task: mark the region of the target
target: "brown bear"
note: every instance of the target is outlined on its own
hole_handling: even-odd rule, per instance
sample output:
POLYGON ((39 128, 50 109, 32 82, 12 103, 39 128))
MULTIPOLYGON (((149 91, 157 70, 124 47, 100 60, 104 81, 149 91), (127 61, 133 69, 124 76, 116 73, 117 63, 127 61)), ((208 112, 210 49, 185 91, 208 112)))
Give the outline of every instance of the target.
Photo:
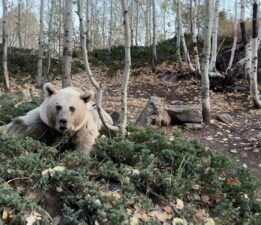
MULTIPOLYGON (((50 83, 46 83, 43 87, 44 93, 46 94, 46 98, 40 106, 30 111, 24 116, 18 117, 12 122, 5 126, 0 128, 0 130, 5 130, 9 135, 30 136, 39 139, 43 137, 50 128, 55 130, 62 134, 68 131, 75 131, 75 135, 73 136, 72 141, 76 146, 76 148, 82 152, 87 154, 90 152, 102 126, 102 123, 92 101, 94 96, 93 92, 89 91, 84 92, 79 88, 69 87, 58 90, 50 83)), ((112 125, 113 123, 112 118, 104 110, 103 112, 106 122, 112 125)))

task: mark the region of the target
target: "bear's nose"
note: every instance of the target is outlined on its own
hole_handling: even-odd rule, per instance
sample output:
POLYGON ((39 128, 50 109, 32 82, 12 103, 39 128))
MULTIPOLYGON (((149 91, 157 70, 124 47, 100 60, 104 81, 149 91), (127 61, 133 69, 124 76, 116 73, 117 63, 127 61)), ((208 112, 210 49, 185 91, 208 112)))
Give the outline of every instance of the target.
POLYGON ((60 125, 64 127, 66 127, 67 123, 67 120, 65 119, 61 119, 60 121, 60 125))

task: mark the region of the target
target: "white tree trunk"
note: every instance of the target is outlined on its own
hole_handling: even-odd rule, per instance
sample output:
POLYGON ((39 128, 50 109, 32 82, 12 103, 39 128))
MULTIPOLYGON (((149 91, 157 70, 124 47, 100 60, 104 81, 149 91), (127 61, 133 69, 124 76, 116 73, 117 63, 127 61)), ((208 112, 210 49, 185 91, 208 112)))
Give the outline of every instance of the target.
POLYGON ((131 37, 131 46, 135 45, 134 44, 134 38, 133 23, 133 12, 134 0, 131 0, 131 5, 130 9, 131 7, 130 12, 131 12, 130 15, 130 23, 131 37))
POLYGON ((42 64, 43 58, 44 44, 43 40, 44 30, 44 24, 43 19, 44 11, 44 0, 41 0, 40 9, 40 29, 38 43, 39 46, 38 51, 38 57, 37 70, 36 83, 37 87, 41 87, 43 82, 42 78, 43 72, 43 62, 42 64))
POLYGON ((135 0, 136 4, 136 24, 135 39, 135 45, 138 46, 138 32, 139 18, 139 4, 138 0, 135 0))
POLYGON ((109 50, 111 49, 112 45, 112 37, 113 23, 113 0, 111 0, 110 9, 111 10, 110 13, 110 22, 109 35, 108 46, 109 50))
POLYGON ((233 30, 233 43, 231 51, 231 54, 228 66, 226 70, 226 72, 231 69, 234 59, 235 52, 237 43, 237 27, 238 23, 237 14, 237 0, 235 0, 235 18, 233 30))
POLYGON ((72 51, 72 25, 72 1, 70 0, 65 0, 64 13, 64 25, 63 54, 63 66, 62 83, 62 87, 67 87, 72 85, 71 78, 71 71, 72 51))
POLYGON ((90 47, 90 28, 91 30, 90 21, 90 0, 86 0, 86 34, 87 32, 86 37, 86 42, 87 48, 89 51, 90 47))
POLYGON ((2 0, 2 7, 3 11, 2 22, 2 64, 3 78, 4 86, 6 91, 9 92, 11 91, 9 77, 7 61, 7 57, 8 39, 7 22, 7 12, 8 8, 7 7, 7 2, 6 0, 2 0))
POLYGON ((55 0, 52 0, 51 3, 51 9, 49 21, 48 34, 48 61, 47 70, 46 74, 49 75, 49 73, 51 65, 51 44, 53 37, 53 20, 55 9, 55 0))
POLYGON ((243 46, 246 46, 247 42, 246 31, 245 25, 246 11, 246 0, 241 0, 241 5, 240 20, 241 36, 241 40, 243 44, 243 46))
POLYGON ((220 0, 216 0, 215 3, 214 18, 212 32, 212 47, 211 60, 210 64, 209 71, 213 72, 216 71, 216 66, 217 50, 217 46, 218 32, 219 14, 219 8, 220 0))
POLYGON ((105 48, 105 18, 106 20, 105 15, 106 11, 105 6, 106 8, 106 2, 107 1, 103 0, 103 9, 102 24, 102 48, 105 48))
POLYGON ((177 1, 178 13, 179 11, 178 15, 179 27, 180 36, 184 52, 189 68, 193 73, 195 70, 195 69, 192 64, 191 62, 189 53, 187 47, 185 38, 184 33, 183 24, 181 14, 181 5, 180 0, 177 1))
POLYGON ((149 10, 150 2, 151 1, 147 0, 145 2, 146 7, 145 14, 145 46, 149 46, 149 31, 150 33, 149 28, 149 10))
POLYGON ((253 0, 253 23, 252 28, 253 26, 252 35, 252 53, 251 70, 249 78, 250 80, 250 92, 252 101, 255 107, 259 109, 261 108, 261 101, 259 95, 257 80, 257 76, 258 56, 258 20, 257 22, 258 16, 257 17, 258 11, 258 7, 257 0, 253 0))
POLYGON ((122 109, 121 122, 120 129, 122 134, 125 134, 127 125, 127 112, 128 114, 127 105, 127 91, 129 78, 131 63, 131 55, 130 46, 131 42, 130 33, 129 18, 128 5, 126 1, 127 0, 121 0, 122 6, 123 19, 125 44, 125 65, 124 69, 123 78, 121 89, 121 101, 122 109))
POLYGON ((213 15, 212 14, 212 5, 213 1, 211 0, 205 0, 205 4, 206 10, 205 16, 204 35, 204 46, 203 53, 202 70, 201 75, 202 95, 202 109, 203 121, 206 123, 210 123, 211 114, 210 111, 209 89, 209 64, 211 45, 211 39, 213 15))
POLYGON ((81 47, 83 55, 84 60, 84 64, 87 75, 87 76, 92 84, 98 92, 98 96, 97 107, 98 112, 102 122, 106 128, 116 131, 119 131, 119 127, 115 126, 113 126, 107 123, 102 112, 103 112, 101 105, 102 101, 102 95, 103 91, 102 88, 93 76, 92 72, 90 68, 88 57, 88 54, 86 38, 87 34, 85 31, 85 27, 83 17, 83 0, 79 0, 77 1, 78 5, 78 13, 80 25, 79 27, 80 29, 80 39, 81 47))
POLYGON ((19 44, 19 48, 22 48, 22 44, 21 29, 21 0, 19 0, 18 7, 18 15, 17 28, 17 32, 19 44))
POLYGON ((153 14, 153 66, 155 69, 155 65, 157 62, 157 51, 156 47, 157 43, 156 36, 156 13, 155 0, 152 0, 153 14))
POLYGON ((192 4, 192 30, 193 46, 193 50, 195 58, 196 64, 196 69, 199 75, 201 73, 200 66, 199 55, 197 46, 198 30, 197 24, 198 12, 198 0, 194 0, 194 7, 192 4))
MULTIPOLYGON (((176 42, 177 53, 179 61, 179 65, 181 72, 183 69, 182 62, 181 53, 180 42, 181 44, 180 31, 180 23, 179 19, 182 17, 179 15, 180 13, 179 7, 180 8, 179 4, 180 4, 178 0, 177 2, 177 9, 176 24, 177 29, 176 36, 177 37, 176 42)), ((173 3, 174 5, 174 0, 173 3)))

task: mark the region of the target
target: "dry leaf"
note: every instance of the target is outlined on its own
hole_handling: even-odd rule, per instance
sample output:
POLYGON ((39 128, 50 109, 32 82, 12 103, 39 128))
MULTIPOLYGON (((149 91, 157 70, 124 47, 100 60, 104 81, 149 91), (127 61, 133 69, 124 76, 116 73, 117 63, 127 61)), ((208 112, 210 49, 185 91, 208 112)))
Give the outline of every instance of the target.
POLYGON ((162 222, 168 221, 167 220, 172 218, 172 215, 165 212, 157 211, 153 211, 148 214, 152 217, 155 217, 156 218, 162 222))
POLYGON ((184 207, 184 203, 181 199, 177 199, 176 202, 176 207, 178 210, 182 210, 184 207))
POLYGON ((2 218, 3 220, 7 220, 9 216, 9 213, 5 208, 2 214, 2 218))
POLYGON ((26 225, 33 225, 37 220, 41 220, 41 214, 38 213, 34 211, 32 212, 31 213, 26 219, 27 223, 26 225))
POLYGON ((204 218, 204 225, 215 225, 215 223, 213 219, 214 218, 204 218))
POLYGON ((177 218, 177 217, 173 219, 172 224, 175 225, 182 225, 180 224, 184 225, 187 225, 187 223, 185 219, 177 218))
POLYGON ((165 208, 164 206, 164 211, 170 214, 172 213, 172 208, 168 206, 166 206, 165 208))
POLYGON ((237 186, 240 182, 238 179, 234 178, 228 178, 227 183, 231 186, 237 186))
POLYGON ((198 211, 198 212, 194 214, 192 218, 194 220, 192 221, 199 222, 203 222, 204 218, 202 211, 198 211))
POLYGON ((130 225, 137 225, 139 223, 139 219, 136 217, 134 216, 130 218, 130 225))

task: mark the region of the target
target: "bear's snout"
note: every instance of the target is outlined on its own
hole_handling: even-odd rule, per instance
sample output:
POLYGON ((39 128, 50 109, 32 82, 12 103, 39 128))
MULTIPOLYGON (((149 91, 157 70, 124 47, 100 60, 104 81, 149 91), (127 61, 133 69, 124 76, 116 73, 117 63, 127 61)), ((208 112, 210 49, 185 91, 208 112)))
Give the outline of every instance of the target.
POLYGON ((68 129, 68 125, 67 127, 68 124, 66 119, 61 119, 59 122, 60 127, 58 128, 62 131, 64 131, 68 129))

